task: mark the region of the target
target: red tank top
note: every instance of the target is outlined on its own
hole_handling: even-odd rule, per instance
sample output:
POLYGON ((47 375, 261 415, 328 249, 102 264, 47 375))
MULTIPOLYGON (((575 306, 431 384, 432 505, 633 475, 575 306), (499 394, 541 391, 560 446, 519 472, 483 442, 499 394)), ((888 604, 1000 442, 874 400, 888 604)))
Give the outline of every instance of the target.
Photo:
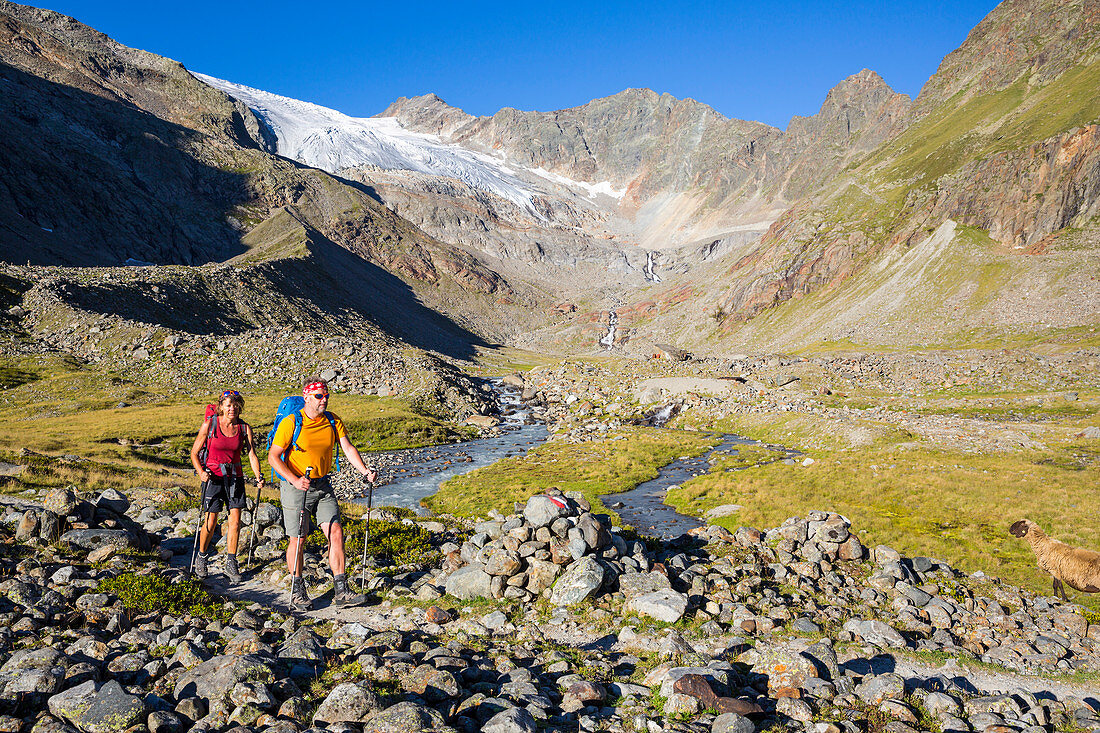
MULTIPOLYGON (((221 431, 218 418, 214 417, 211 421, 211 429, 214 433, 208 437, 208 454, 206 464, 207 469, 214 475, 221 476, 220 464, 230 464, 237 467, 241 467, 241 457, 245 439, 244 423, 237 423, 237 434, 232 436, 223 435, 221 431)), ((233 471, 233 475, 243 475, 243 471, 233 471)))

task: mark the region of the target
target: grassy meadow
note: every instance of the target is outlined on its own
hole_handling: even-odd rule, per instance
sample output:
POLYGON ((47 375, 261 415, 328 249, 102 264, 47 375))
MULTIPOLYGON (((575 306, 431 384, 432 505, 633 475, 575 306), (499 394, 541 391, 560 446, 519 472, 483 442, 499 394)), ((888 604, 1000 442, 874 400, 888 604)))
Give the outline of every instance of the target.
MULTIPOLYGON (((813 509, 835 511, 849 518, 865 545, 887 544, 910 556, 922 555, 941 558, 967 573, 978 570, 1041 593, 1051 594, 1051 578, 1037 569, 1029 545, 1008 533, 1009 524, 1024 517, 1037 522, 1050 536, 1074 546, 1100 549, 1100 440, 1075 438, 1046 440, 1046 449, 982 453, 940 449, 913 443, 912 436, 891 426, 867 427, 868 445, 844 445, 840 431, 830 431, 827 421, 809 416, 754 416, 721 424, 724 430, 806 450, 813 463, 807 466, 777 462, 743 468, 718 460, 708 474, 684 483, 681 489, 670 492, 666 501, 683 513, 698 516, 713 506, 736 503, 744 507, 736 515, 714 520, 732 529, 740 525, 771 527, 813 509)), ((1094 406, 1078 405, 1071 409, 1055 403, 1046 410, 1030 408, 1026 417, 1066 426, 1068 435, 1100 422, 1094 406)), ((1099 596, 1070 592, 1078 603, 1100 609, 1099 596)), ((977 406, 958 410, 961 414, 981 413, 988 418, 996 415, 977 406)))
MULTIPOLYGON (((140 487, 164 489, 195 484, 188 455, 204 415, 205 405, 217 398, 213 393, 141 387, 104 372, 86 368, 71 359, 56 357, 41 359, 8 360, 0 366, 0 444, 0 461, 27 466, 21 474, 3 479, 2 489, 9 492, 26 488, 73 485, 92 490, 140 487)), ((330 408, 344 420, 353 441, 362 452, 417 447, 469 437, 471 430, 446 424, 412 410, 405 402, 392 398, 334 394, 330 408)), ((276 407, 285 394, 245 394, 244 416, 262 440, 271 428, 276 407)))
POLYGON ((552 442, 536 447, 523 456, 503 459, 491 465, 444 482, 439 492, 425 501, 435 513, 449 513, 466 516, 483 515, 491 508, 510 514, 514 504, 551 488, 581 492, 597 511, 608 512, 617 522, 618 516, 602 504, 601 496, 626 491, 658 475, 658 468, 679 457, 699 455, 717 443, 713 437, 692 431, 674 431, 649 428, 632 428, 622 430, 607 439, 578 444, 552 442))

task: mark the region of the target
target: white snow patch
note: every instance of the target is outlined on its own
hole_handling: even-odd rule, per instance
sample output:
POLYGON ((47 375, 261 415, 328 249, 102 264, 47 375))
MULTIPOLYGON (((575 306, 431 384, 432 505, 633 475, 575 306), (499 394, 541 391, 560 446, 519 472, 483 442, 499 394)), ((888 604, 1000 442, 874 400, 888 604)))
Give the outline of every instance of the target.
POLYGON ((611 182, 605 181, 593 184, 587 182, 577 181, 541 168, 531 169, 531 172, 556 183, 569 187, 582 189, 588 192, 589 196, 604 195, 619 200, 625 195, 626 189, 616 190, 611 182))
POLYGON ((509 200, 537 217, 542 218, 532 203, 533 191, 496 157, 471 151, 458 145, 445 142, 437 136, 405 130, 395 118, 355 118, 326 107, 278 95, 195 72, 199 79, 243 102, 270 127, 276 136, 278 154, 333 173, 342 169, 368 165, 387 170, 405 170, 452 178, 509 200))

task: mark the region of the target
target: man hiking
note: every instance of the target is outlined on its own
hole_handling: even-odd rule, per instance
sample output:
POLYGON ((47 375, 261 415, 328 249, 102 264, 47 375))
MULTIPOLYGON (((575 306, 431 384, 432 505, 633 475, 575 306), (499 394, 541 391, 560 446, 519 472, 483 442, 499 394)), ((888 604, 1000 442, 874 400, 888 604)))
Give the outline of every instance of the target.
POLYGON ((295 440, 296 414, 287 415, 274 428, 274 435, 268 455, 269 465, 282 477, 280 497, 282 504, 284 527, 288 536, 287 566, 292 578, 290 606, 294 611, 306 612, 313 608, 302 577, 302 546, 308 533, 307 514, 312 514, 328 540, 328 561, 334 577, 334 605, 345 606, 362 604, 365 598, 349 589, 345 572, 345 550, 339 508, 330 480, 334 449, 337 442, 354 467, 372 483, 377 474, 365 464, 357 449, 353 446, 339 417, 327 411, 329 393, 327 381, 317 378, 308 378, 303 387, 304 406, 301 411, 301 427, 295 440))

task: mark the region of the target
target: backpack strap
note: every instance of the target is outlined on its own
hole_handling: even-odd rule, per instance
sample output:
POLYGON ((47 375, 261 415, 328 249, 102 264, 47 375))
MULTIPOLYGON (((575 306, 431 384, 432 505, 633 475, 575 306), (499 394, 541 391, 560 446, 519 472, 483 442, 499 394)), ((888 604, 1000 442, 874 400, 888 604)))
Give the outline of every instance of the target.
POLYGON ((327 410, 323 413, 328 420, 334 434, 334 456, 336 471, 340 471, 340 464, 339 437, 335 422, 335 416, 327 410))

